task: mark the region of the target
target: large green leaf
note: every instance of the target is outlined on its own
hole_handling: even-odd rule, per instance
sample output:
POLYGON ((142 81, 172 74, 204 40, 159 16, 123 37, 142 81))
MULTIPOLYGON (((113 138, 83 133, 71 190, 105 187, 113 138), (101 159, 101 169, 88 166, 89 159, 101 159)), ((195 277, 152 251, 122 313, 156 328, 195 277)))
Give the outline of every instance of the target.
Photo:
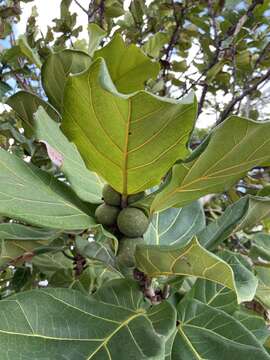
POLYGON ((64 105, 64 115, 62 127, 69 140, 75 143, 85 162, 87 167, 99 174, 118 191, 124 194, 131 194, 141 191, 159 183, 162 177, 177 159, 185 157, 188 153, 187 145, 189 137, 194 125, 196 107, 196 103, 193 96, 187 98, 182 101, 176 101, 158 97, 146 92, 141 91, 129 96, 122 95, 117 92, 110 78, 105 64, 102 59, 98 59, 90 66, 89 70, 79 75, 70 77, 66 86, 64 105))
POLYGON ((159 72, 160 67, 158 62, 154 62, 144 54, 142 50, 133 44, 126 46, 125 43, 120 35, 116 34, 109 44, 101 49, 95 52, 94 59, 101 57, 105 59, 111 78, 119 92, 127 94, 139 90, 144 89, 146 81, 151 78, 155 79, 159 72))
POLYGON ((236 319, 223 311, 202 303, 194 299, 188 299, 181 302, 177 309, 179 317, 179 323, 172 346, 171 357, 166 358, 169 360, 216 360, 217 358, 221 360, 252 360, 256 359, 265 360, 269 360, 270 357, 255 336, 250 332, 236 319))
POLYGON ((7 100, 7 104, 15 111, 17 115, 20 119, 27 135, 32 136, 34 129, 34 114, 38 109, 39 106, 42 106, 53 120, 58 121, 60 120, 60 116, 54 108, 48 103, 43 100, 37 96, 31 93, 24 91, 20 91, 12 96, 7 100))
POLYGON ((242 305, 238 305, 235 293, 231 290, 225 287, 215 283, 202 279, 198 279, 194 285, 192 289, 187 296, 192 299, 193 298, 198 300, 206 304, 219 310, 222 310, 236 318, 239 321, 249 330, 256 336, 259 341, 263 344, 268 336, 270 335, 269 331, 266 326, 264 319, 257 314, 247 309, 242 305))
POLYGON ((205 227, 205 218, 203 208, 199 202, 194 202, 188 206, 181 208, 173 208, 157 213, 152 216, 151 222, 146 233, 144 235, 145 242, 150 245, 167 245, 184 244, 205 227))
POLYGON ((135 255, 137 266, 140 270, 151 277, 168 276, 193 276, 213 281, 225 286, 230 289, 234 290, 237 294, 238 302, 249 301, 253 299, 256 290, 257 282, 250 284, 250 272, 234 273, 232 269, 225 261, 201 247, 196 238, 193 238, 187 245, 165 246, 141 245, 136 247, 135 255))
POLYGON ((65 85, 68 78, 70 74, 76 74, 81 72, 88 68, 91 62, 91 59, 89 55, 81 51, 68 49, 57 53, 53 53, 47 58, 42 67, 42 84, 45 91, 52 105, 61 113, 63 109, 63 97, 65 85))
POLYGON ((224 311, 232 315, 238 308, 237 299, 235 292, 228 288, 224 286, 205 279, 197 279, 194 285, 188 295, 190 297, 198 300, 210 306, 224 311))
POLYGON ((255 166, 268 163, 270 158, 269 144, 270 140, 270 122, 257 122, 247 119, 234 116, 231 116, 213 131, 212 135, 206 148, 196 159, 188 163, 178 163, 173 168, 172 178, 168 186, 161 192, 157 195, 152 205, 152 211, 159 211, 176 205, 179 207, 183 206, 201 197, 206 194, 224 191, 229 188, 250 169, 255 166))
POLYGON ((164 357, 165 340, 171 333, 172 329, 175 325, 176 315, 171 305, 165 302, 153 309, 145 309, 139 296, 139 289, 128 285, 127 281, 114 286, 109 295, 100 292, 97 296, 100 301, 90 296, 85 296, 76 291, 65 289, 57 289, 39 290, 21 293, 0 303, 1 319, 0 324, 0 353, 1 359, 6 360, 13 358, 23 358, 48 359, 79 360, 102 359, 118 360, 127 359, 127 353, 135 360, 151 359, 158 360, 164 357), (132 298, 138 301, 131 306, 130 301, 124 301, 132 298))
POLYGON ((59 229, 84 229, 94 224, 94 220, 89 215, 89 210, 76 196, 67 185, 57 180, 50 175, 34 167, 13 155, 10 154, 2 149, 0 149, 0 214, 9 217, 24 221, 38 226, 42 226, 59 229))
POLYGON ((101 203, 103 182, 97 174, 89 171, 86 167, 75 145, 70 143, 59 128, 59 124, 53 121, 43 109, 39 108, 35 115, 35 130, 36 138, 40 141, 45 142, 49 153, 56 151, 57 155, 61 157, 60 167, 70 183, 72 188, 81 199, 93 203, 101 203))
POLYGON ((237 320, 241 322, 241 324, 245 326, 249 331, 253 333, 253 334, 262 345, 264 344, 267 339, 270 335, 270 331, 267 327, 265 319, 254 312, 251 311, 243 307, 243 308, 235 312, 233 315, 237 320))

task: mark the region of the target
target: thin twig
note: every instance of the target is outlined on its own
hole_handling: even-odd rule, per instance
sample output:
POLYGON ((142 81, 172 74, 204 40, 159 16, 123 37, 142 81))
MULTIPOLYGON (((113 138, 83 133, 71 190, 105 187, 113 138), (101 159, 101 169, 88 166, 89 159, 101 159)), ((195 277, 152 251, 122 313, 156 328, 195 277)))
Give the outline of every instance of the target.
POLYGON ((83 7, 79 2, 78 0, 74 0, 76 4, 80 7, 80 9, 88 15, 88 10, 83 7))
POLYGON ((238 96, 233 99, 232 100, 223 111, 220 116, 218 123, 220 123, 225 120, 230 113, 234 108, 235 105, 244 98, 258 88, 258 86, 264 82, 266 80, 270 78, 270 68, 263 76, 252 85, 243 90, 243 92, 238 96))

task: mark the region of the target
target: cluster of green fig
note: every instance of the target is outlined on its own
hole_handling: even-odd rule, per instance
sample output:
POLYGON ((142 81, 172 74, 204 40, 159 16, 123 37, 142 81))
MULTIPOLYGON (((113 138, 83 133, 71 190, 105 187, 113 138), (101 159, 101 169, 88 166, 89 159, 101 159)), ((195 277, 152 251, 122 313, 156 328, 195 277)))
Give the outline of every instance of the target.
MULTIPOLYGON (((146 231, 150 222, 143 210, 136 208, 135 203, 138 200, 143 197, 144 193, 140 193, 128 196, 126 202, 123 206, 122 195, 113 189, 110 185, 106 184, 103 189, 102 193, 104 202, 97 207, 95 214, 97 221, 106 228, 113 229, 117 229, 120 239, 120 256, 124 249, 130 248, 130 251, 126 251, 131 255, 132 249, 138 244, 143 242, 142 236, 146 231)), ((130 266, 132 266, 133 259, 130 259, 130 266)))

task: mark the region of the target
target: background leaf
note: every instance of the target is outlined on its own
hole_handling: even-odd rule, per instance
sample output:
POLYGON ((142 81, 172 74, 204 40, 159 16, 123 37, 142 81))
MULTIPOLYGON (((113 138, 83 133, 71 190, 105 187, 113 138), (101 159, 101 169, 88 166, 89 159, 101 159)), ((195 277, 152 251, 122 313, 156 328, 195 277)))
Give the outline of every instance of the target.
POLYGON ((22 255, 24 253, 43 246, 48 244, 48 242, 56 238, 61 233, 58 231, 47 229, 42 229, 26 226, 21 224, 13 223, 2 223, 0 226, 1 251, 0 258, 0 267, 15 258, 22 255))
POLYGON ((270 198, 247 195, 226 208, 223 214, 209 224, 199 233, 197 235, 199 242, 206 248, 212 250, 214 249, 231 235, 241 230, 245 230, 261 223, 262 220, 267 219, 270 215, 269 205, 270 203, 270 198))
POLYGON ((42 67, 42 84, 45 91, 52 105, 61 113, 63 109, 63 97, 65 85, 69 75, 72 74, 76 74, 81 72, 88 68, 91 62, 90 56, 82 51, 66 49, 60 52, 51 54, 46 60, 42 67))
POLYGON ((120 35, 116 34, 112 40, 103 48, 95 52, 94 59, 100 57, 104 58, 110 74, 111 78, 119 92, 127 94, 139 90, 144 89, 146 81, 151 78, 155 79, 159 73, 160 67, 158 62, 154 62, 143 53, 142 50, 133 44, 127 46, 120 35))
POLYGON ((39 106, 43 107, 51 118, 56 121, 60 121, 60 116, 54 108, 48 103, 43 100, 39 97, 31 93, 24 91, 20 91, 8 98, 7 103, 15 112, 22 122, 22 126, 24 127, 26 135, 28 136, 32 136, 34 129, 34 113, 38 110, 39 106))
POLYGON ((102 203, 102 189, 104 184, 100 177, 95 173, 89 171, 86 167, 75 145, 70 143, 59 128, 59 125, 50 118, 43 108, 39 108, 35 115, 35 132, 36 138, 40 141, 45 141, 57 151, 63 157, 63 162, 61 169, 66 176, 76 194, 83 200, 92 203, 102 203))

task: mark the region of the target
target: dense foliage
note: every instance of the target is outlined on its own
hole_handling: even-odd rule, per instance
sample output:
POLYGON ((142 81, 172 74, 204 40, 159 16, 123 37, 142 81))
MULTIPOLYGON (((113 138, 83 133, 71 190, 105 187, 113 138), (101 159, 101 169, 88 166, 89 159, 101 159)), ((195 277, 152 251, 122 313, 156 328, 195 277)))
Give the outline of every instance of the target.
POLYGON ((1 242, 0 265, 0 358, 4 360, 33 359, 58 359, 81 360, 97 359, 216 360, 270 360, 270 334, 268 329, 270 301, 270 201, 269 191, 270 123, 266 118, 267 82, 270 76, 269 39, 270 12, 269 1, 153 1, 148 4, 140 0, 132 0, 128 10, 124 10, 122 0, 91 1, 87 8, 75 0, 78 10, 87 13, 89 41, 80 38, 82 27, 76 23, 77 14, 69 12, 72 0, 62 0, 60 17, 54 20, 55 25, 44 34, 38 30, 37 12, 34 7, 24 35, 16 36, 16 27, 25 1, 0 1, 0 35, 5 46, 0 55, 0 94, 3 107, 0 123, 0 236, 1 242), (208 111, 216 114, 217 126, 205 134, 196 129, 196 124, 208 111))

